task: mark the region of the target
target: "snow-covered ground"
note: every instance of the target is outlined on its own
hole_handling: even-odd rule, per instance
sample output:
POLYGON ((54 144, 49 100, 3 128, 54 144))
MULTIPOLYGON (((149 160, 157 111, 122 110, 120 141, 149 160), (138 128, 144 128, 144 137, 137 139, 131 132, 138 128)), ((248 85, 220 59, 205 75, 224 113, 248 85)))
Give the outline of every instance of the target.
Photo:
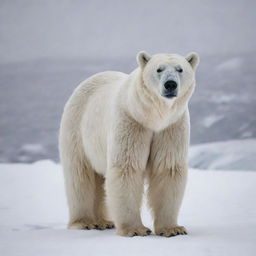
MULTIPOLYGON (((187 189, 180 217, 180 224, 185 225, 190 233, 186 236, 180 236, 169 238, 165 238, 157 236, 125 238, 117 236, 114 230, 100 231, 83 231, 69 230, 65 228, 67 220, 67 207, 65 198, 62 173, 59 165, 49 161, 42 161, 32 164, 0 164, 0 255, 6 256, 13 255, 87 255, 130 255, 195 255, 199 256, 216 255, 244 255, 248 256, 255 255, 256 245, 256 206, 255 202, 256 172, 234 172, 190 170, 187 189)), ((144 207, 142 215, 145 224, 152 226, 148 211, 144 207)))
POLYGON ((189 152, 189 163, 191 167, 195 168, 213 170, 252 170, 256 171, 256 139, 248 139, 246 140, 237 140, 220 142, 208 143, 191 146, 189 152))

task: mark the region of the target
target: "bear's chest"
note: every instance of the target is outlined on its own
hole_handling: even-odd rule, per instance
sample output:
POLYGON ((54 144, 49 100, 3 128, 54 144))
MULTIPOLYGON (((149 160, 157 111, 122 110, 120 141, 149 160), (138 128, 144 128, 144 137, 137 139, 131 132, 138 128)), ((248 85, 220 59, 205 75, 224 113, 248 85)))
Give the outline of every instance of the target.
POLYGON ((170 170, 175 168, 178 166, 182 166, 186 164, 187 160, 187 151, 188 147, 189 135, 188 127, 180 124, 176 124, 172 126, 161 132, 153 134, 150 149, 148 161, 147 165, 147 169, 156 170, 154 171, 160 172, 166 170, 170 170))
POLYGON ((154 134, 153 135, 150 150, 147 167, 151 169, 160 170, 166 169, 170 169, 174 164, 175 160, 175 150, 172 145, 172 141, 171 138, 164 133, 156 133, 154 134))

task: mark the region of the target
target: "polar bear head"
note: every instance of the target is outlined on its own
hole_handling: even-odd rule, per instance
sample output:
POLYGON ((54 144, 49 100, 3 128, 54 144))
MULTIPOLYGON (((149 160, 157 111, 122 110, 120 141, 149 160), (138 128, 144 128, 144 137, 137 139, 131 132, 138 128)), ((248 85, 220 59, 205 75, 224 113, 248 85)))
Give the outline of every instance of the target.
POLYGON ((189 88, 193 88, 195 83, 195 71, 199 62, 199 56, 195 53, 191 53, 184 57, 180 55, 176 54, 158 54, 151 56, 143 51, 138 53, 137 57, 137 61, 141 70, 142 74, 143 83, 150 89, 160 96, 160 97, 169 101, 173 100, 184 95, 189 88))

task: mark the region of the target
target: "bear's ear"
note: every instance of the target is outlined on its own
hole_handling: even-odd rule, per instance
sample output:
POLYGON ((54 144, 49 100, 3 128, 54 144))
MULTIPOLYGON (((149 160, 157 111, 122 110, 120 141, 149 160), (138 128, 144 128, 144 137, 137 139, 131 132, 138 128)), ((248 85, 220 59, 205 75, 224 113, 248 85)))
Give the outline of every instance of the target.
POLYGON ((186 56, 186 59, 190 64, 194 70, 195 70, 199 63, 199 57, 197 53, 193 52, 189 54, 186 56))
POLYGON ((144 68, 148 61, 150 60, 151 56, 147 53, 144 51, 142 51, 137 54, 137 59, 138 65, 142 68, 144 68))

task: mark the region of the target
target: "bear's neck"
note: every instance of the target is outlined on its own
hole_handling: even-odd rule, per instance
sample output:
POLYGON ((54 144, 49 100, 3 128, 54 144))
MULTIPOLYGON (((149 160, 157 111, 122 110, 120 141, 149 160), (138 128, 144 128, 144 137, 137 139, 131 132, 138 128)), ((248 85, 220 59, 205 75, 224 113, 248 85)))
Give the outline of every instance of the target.
POLYGON ((193 92, 194 86, 190 86, 189 90, 179 97, 174 99, 165 99, 161 96, 154 93, 144 84, 140 70, 137 69, 132 77, 133 81, 130 81, 128 91, 127 105, 128 111, 133 118, 144 126, 154 131, 160 131, 164 129, 172 124, 177 122, 180 119, 187 109, 188 105, 188 101, 193 92))

